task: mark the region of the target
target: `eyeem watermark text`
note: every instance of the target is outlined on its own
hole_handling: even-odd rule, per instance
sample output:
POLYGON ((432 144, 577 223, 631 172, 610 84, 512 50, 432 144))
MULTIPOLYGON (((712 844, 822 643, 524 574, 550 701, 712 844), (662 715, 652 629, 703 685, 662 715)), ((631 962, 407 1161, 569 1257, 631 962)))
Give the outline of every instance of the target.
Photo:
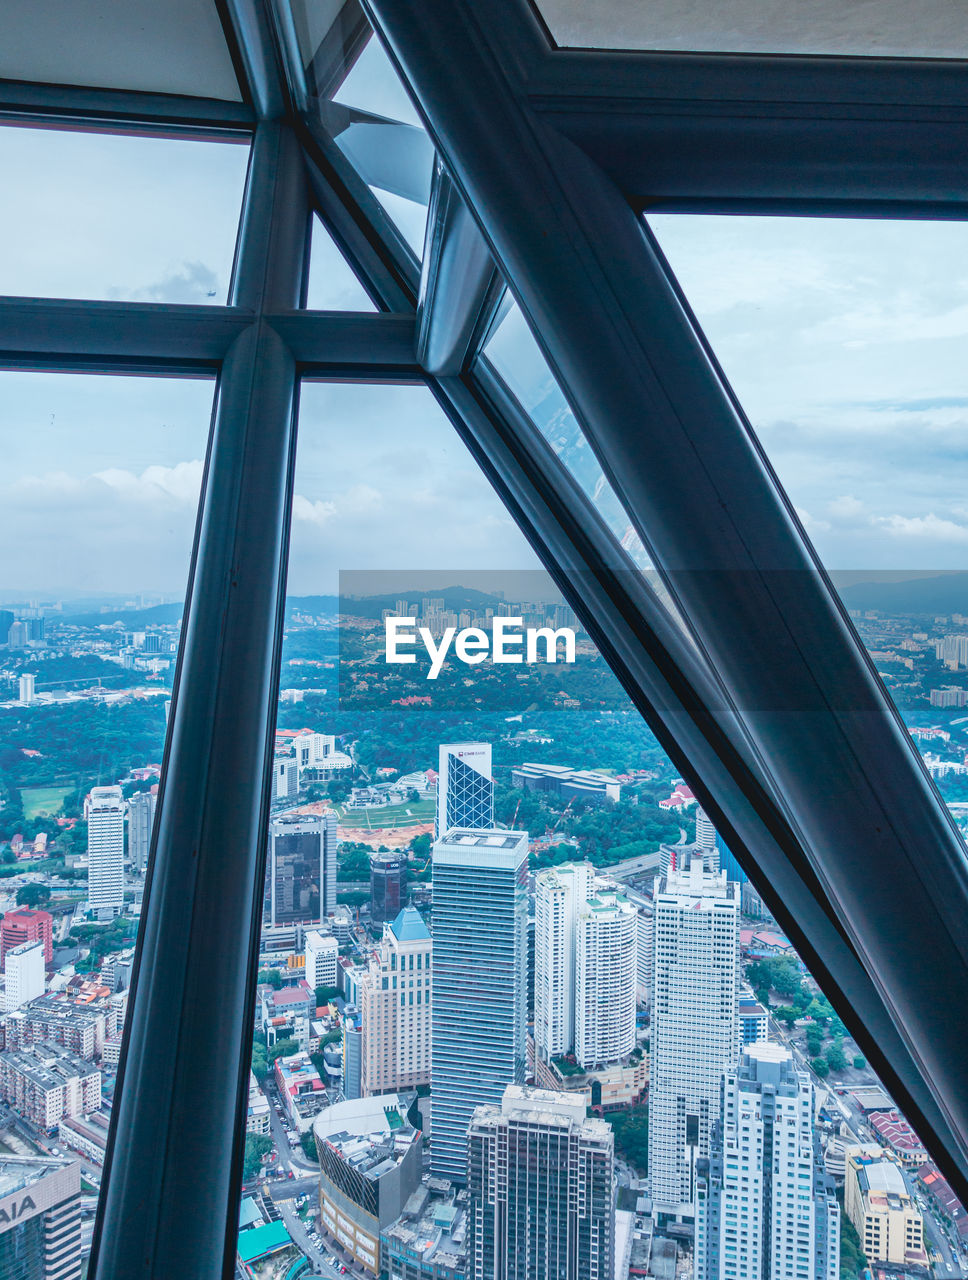
POLYGON ((445 627, 438 641, 427 626, 417 626, 414 617, 388 616, 384 619, 386 663, 391 664, 414 664, 417 659, 414 650, 421 643, 431 660, 426 679, 436 680, 452 649, 455 658, 466 665, 476 665, 488 659, 495 664, 546 663, 575 663, 576 647, 575 631, 568 627, 524 627, 523 617, 494 616, 490 632, 478 627, 445 627), (559 643, 563 643, 564 655, 559 659, 559 643))

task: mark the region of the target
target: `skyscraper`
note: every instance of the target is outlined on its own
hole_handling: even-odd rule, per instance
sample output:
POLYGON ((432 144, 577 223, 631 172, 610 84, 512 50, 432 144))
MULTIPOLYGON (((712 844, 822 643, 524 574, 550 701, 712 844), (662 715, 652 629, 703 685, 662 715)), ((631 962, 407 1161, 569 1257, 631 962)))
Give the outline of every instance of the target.
POLYGON ((94 787, 85 801, 85 816, 88 826, 88 893, 90 904, 101 919, 109 919, 121 912, 124 904, 124 826, 125 804, 120 786, 94 787))
POLYGON ((606 881, 595 878, 591 863, 566 864, 541 872, 535 880, 535 1012, 534 1033, 536 1050, 545 1061, 573 1050, 580 1065, 590 1067, 620 1060, 635 1048, 635 1005, 637 966, 637 914, 635 908, 606 881))
POLYGON ((406 903, 406 893, 408 866, 406 856, 377 853, 370 858, 370 879, 371 921, 376 924, 395 919, 406 903))
POLYGON ((736 1063, 739 1048, 737 1008, 739 980, 738 931, 739 887, 726 881, 725 874, 705 871, 701 850, 694 853, 685 869, 673 869, 656 880, 654 899, 654 940, 649 1113, 649 1169, 653 1202, 660 1216, 692 1216, 696 1159, 709 1156, 711 1127, 719 1117, 721 1073, 736 1063))
POLYGON ((511 1085, 504 1092, 501 1103, 478 1107, 472 1116, 467 1139, 467 1184, 469 1195, 469 1280, 611 1280, 614 1263, 614 1213, 613 1192, 614 1136, 610 1125, 600 1119, 586 1119, 584 1097, 511 1085))
POLYGON ((575 1042, 575 938, 578 906, 588 899, 594 876, 594 869, 589 862, 563 864, 540 872, 535 879, 535 1005, 534 1037, 536 1050, 546 1060, 570 1052, 575 1042))
POLYGON ((32 704, 35 700, 35 675, 31 673, 25 673, 19 677, 19 699, 23 704, 28 705, 32 704))
POLYGON ((271 926, 318 922, 336 909, 336 880, 337 821, 335 813, 328 811, 321 816, 284 816, 271 821, 264 907, 264 923, 271 926))
POLYGON ((157 801, 157 795, 149 791, 135 793, 130 798, 128 804, 128 856, 134 870, 139 874, 144 873, 147 863, 157 801))
POLYGON ((478 1105, 499 1103, 508 1084, 523 1084, 526 1064, 527 969, 527 890, 528 834, 524 832, 455 829, 435 844, 433 854, 432 1136, 430 1162, 435 1173, 463 1182, 466 1170, 466 1134, 471 1115, 478 1105))
POLYGON ((765 1041, 751 1046, 722 1077, 721 1118, 714 1124, 710 1157, 698 1160, 694 1280, 833 1280, 838 1278, 840 1213, 832 1178, 823 1171, 818 1137, 814 1133, 814 1090, 807 1073, 797 1070, 788 1049, 765 1041))
POLYGON ((432 943, 431 935, 418 911, 411 906, 400 911, 392 923, 385 924, 381 943, 371 953, 368 971, 359 982, 358 993, 363 1029, 362 1056, 362 1095, 403 1091, 431 1083, 432 943))
POLYGON ((493 787, 490 744, 474 743, 460 743, 440 745, 434 837, 435 842, 454 828, 471 829, 487 829, 493 826, 493 787))
POLYGON ((305 976, 307 984, 314 990, 321 986, 336 987, 337 973, 339 952, 337 939, 332 934, 323 934, 316 930, 307 930, 305 934, 305 976))
POLYGON ((0 1275, 18 1280, 77 1280, 81 1273, 81 1217, 80 1213, 81 1167, 79 1161, 15 1156, 0 1153, 0 1275))
POLYGON ((637 911, 620 892, 599 882, 594 894, 577 908, 575 962, 575 1053, 579 1065, 586 1068, 617 1062, 631 1053, 635 1046, 635 1030, 637 962, 637 911))

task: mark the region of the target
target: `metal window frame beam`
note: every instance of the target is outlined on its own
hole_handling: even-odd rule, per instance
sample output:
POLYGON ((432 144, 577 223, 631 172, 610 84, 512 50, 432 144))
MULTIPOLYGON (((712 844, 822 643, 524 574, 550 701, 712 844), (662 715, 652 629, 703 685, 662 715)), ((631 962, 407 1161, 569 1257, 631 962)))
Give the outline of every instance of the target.
POLYGON ((457 376, 466 369, 476 355, 504 294, 504 283, 478 227, 444 168, 437 162, 428 215, 417 312, 416 353, 426 373, 436 376, 457 376))
MULTIPOLYGON (((0 367, 30 369, 65 369, 162 373, 217 371, 239 337, 255 320, 255 311, 246 308, 133 303, 89 302, 55 299, 0 298, 0 367)), ((392 370, 415 375, 419 372, 414 350, 415 320, 412 314, 347 314, 296 310, 264 313, 263 319, 286 341, 299 368, 365 373, 392 370)))
POLYGON ((254 317, 231 345, 222 366, 198 521, 188 597, 139 939, 90 1265, 93 1280, 136 1275, 158 1280, 177 1274, 233 1276, 257 967, 295 444, 296 361, 267 317, 297 304, 304 273, 310 205, 301 150, 291 127, 268 120, 256 131, 231 300, 254 317))
POLYGON ((251 133, 257 119, 248 103, 126 90, 0 80, 0 117, 8 122, 52 126, 62 122, 65 127, 105 128, 115 132, 141 132, 203 135, 217 139, 251 133))
MULTIPOLYGON (((749 738, 793 818, 822 896, 813 908, 831 914, 870 975, 879 1007, 856 1008, 867 1026, 894 1019, 902 1045, 891 1056, 897 1096, 962 1195, 968 1197, 968 1067, 946 998, 927 972, 921 938, 932 937, 931 973, 942 971, 955 991, 968 991, 968 891, 963 844, 782 491, 642 222, 612 180, 529 103, 518 56, 534 18, 522 0, 493 0, 486 16, 469 0, 429 9, 418 0, 371 0, 378 26, 418 100, 445 163, 475 216, 596 454, 706 658, 728 687, 749 738), (904 902, 905 928, 898 930, 898 902, 904 902)), ((742 834, 745 819, 720 795, 720 808, 742 834)), ((807 902, 790 908, 807 919, 807 902)))

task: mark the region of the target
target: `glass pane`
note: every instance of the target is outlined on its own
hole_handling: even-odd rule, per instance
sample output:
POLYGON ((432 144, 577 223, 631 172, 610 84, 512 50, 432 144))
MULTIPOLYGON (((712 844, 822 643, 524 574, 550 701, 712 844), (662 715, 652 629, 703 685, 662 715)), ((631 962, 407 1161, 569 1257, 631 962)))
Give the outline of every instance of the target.
MULTIPOLYGON (((77 1235, 66 1246, 76 1268, 89 1249, 95 1200, 99 1189, 137 934, 213 394, 213 381, 4 372, 0 374, 0 419, 4 443, 0 503, 8 515, 0 542, 0 958, 4 979, 0 1077, 0 1197, 25 1189, 45 1208, 81 1193, 71 1209, 77 1235)), ((27 1223, 0 1224, 0 1272, 25 1242, 27 1223)))
POLYGON ((925 0, 918 8, 918 24, 912 24, 907 10, 900 3, 883 1, 874 7, 863 0, 798 0, 783 0, 767 5, 751 0, 730 0, 714 5, 657 0, 631 5, 624 0, 609 0, 589 6, 578 0, 539 0, 538 7, 558 47, 740 53, 838 55, 922 58, 964 58, 968 52, 968 24, 963 10, 942 0, 925 0))
POLYGON ((327 13, 303 0, 281 0, 287 7, 286 18, 292 23, 306 89, 314 110, 318 111, 324 127, 373 193, 419 259, 422 253, 435 152, 425 129, 388 57, 364 20, 348 24, 343 10, 334 21, 327 13))
POLYGON ((333 238, 318 216, 313 216, 310 261, 308 276, 306 305, 308 309, 337 311, 374 312, 378 309, 369 297, 352 269, 340 251, 333 238))
POLYGON ((0 294, 150 302, 225 304, 230 280, 249 150, 243 145, 6 126, 0 127, 0 167, 4 175, 4 198, 0 203, 0 294))
POLYGON ((966 302, 961 263, 968 248, 968 225, 956 223, 662 215, 649 222, 822 561, 828 569, 902 715, 919 740, 944 797, 959 807, 966 797, 959 724, 968 695, 961 635, 968 632, 966 462, 963 444, 968 380, 963 354, 966 302))

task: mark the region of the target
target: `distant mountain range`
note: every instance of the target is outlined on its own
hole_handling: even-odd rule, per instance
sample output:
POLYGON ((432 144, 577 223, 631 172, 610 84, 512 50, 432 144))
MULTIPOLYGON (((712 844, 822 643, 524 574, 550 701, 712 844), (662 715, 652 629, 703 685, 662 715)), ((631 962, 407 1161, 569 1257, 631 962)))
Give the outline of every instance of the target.
POLYGON ((957 613, 968 615, 968 572, 956 571, 928 576, 913 577, 900 581, 878 580, 875 576, 869 581, 856 582, 841 589, 841 596, 848 609, 875 610, 889 615, 912 614, 945 616, 957 613))

